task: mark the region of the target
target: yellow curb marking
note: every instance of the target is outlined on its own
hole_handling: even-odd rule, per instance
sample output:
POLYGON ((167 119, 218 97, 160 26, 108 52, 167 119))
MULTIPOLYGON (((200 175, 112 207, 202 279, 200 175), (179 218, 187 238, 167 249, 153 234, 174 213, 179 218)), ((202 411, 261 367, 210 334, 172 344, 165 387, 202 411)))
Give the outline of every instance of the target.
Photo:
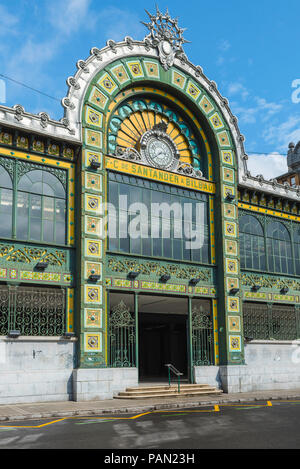
MULTIPOLYGON (((134 420, 142 417, 148 415, 156 413, 194 413, 209 413, 220 412, 220 407, 249 407, 249 402, 248 404, 224 404, 214 405, 213 409, 201 410, 183 410, 179 409, 173 410, 166 410, 168 409, 150 411, 129 417, 110 417, 84 416, 77 416, 65 417, 42 424, 34 426, 34 425, 25 426, 15 425, 0 425, 0 428, 41 428, 60 422, 67 420, 76 419, 85 420, 83 419, 92 420, 134 420)), ((272 407, 272 402, 268 400, 266 404, 256 404, 250 405, 253 407, 272 407)), ((300 401, 279 401, 282 402, 289 402, 287 403, 296 402, 300 402, 300 401)))

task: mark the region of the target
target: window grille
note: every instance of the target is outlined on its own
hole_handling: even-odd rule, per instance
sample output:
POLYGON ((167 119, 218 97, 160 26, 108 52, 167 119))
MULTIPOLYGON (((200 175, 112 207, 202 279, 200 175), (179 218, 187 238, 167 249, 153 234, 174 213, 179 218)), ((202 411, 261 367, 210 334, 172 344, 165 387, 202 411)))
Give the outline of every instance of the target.
POLYGON ((6 335, 12 330, 20 330, 20 335, 29 336, 60 336, 65 332, 66 314, 66 309, 65 290, 58 288, 43 288, 32 286, 14 286, 0 285, 0 335, 6 335))

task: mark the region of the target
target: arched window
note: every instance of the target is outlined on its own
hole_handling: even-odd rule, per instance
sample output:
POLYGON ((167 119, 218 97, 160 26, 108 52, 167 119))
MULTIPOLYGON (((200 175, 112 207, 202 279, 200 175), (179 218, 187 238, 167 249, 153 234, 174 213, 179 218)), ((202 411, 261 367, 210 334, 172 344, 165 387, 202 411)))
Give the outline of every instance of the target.
POLYGON ((65 216, 66 211, 65 190, 62 184, 57 177, 45 170, 37 169, 28 172, 21 177, 18 185, 17 200, 17 239, 28 240, 43 241, 53 243, 64 244, 66 227, 65 216))
POLYGON ((4 167, 0 165, 0 237, 5 237, 10 238, 12 235, 12 231, 13 195, 13 186, 11 178, 9 174, 4 167))
POLYGON ((295 257, 296 275, 300 275, 300 226, 298 226, 294 228, 293 240, 294 244, 294 253, 295 257))
POLYGON ((248 215, 244 215, 239 219, 240 241, 240 251, 241 267, 244 268, 258 270, 266 270, 266 258, 264 236, 264 232, 262 226, 258 220, 254 216, 248 215))
POLYGON ((294 274, 291 240, 289 232, 283 223, 275 221, 269 223, 267 227, 266 233, 267 253, 268 257, 269 271, 273 272, 282 273, 294 274))

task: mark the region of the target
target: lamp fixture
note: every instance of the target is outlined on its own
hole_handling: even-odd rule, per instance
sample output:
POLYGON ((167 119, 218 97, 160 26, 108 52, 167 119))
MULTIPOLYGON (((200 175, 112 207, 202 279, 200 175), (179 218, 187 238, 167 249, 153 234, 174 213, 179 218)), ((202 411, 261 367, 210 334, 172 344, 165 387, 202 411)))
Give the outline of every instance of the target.
POLYGON ((92 169, 96 169, 96 170, 100 168, 101 167, 101 163, 96 160, 92 160, 90 163, 90 165, 92 169))
POLYGON ((133 280, 141 273, 136 271, 132 271, 128 273, 128 278, 133 279, 133 280))
POLYGON ((40 270, 44 270, 48 267, 48 263, 46 262, 38 262, 36 265, 36 269, 40 270))
POLYGON ((226 199, 230 201, 233 201, 235 199, 235 195, 232 193, 228 192, 226 195, 226 199))
POLYGON ((171 276, 167 274, 163 274, 160 278, 160 281, 164 283, 166 283, 171 277, 171 276))
POLYGON ((194 286, 198 284, 200 280, 200 278, 191 278, 189 284, 190 282, 190 285, 194 286))
POLYGON ((9 337, 12 338, 17 338, 19 337, 21 333, 20 334, 20 330, 10 330, 8 334, 9 337))
POLYGON ((289 290, 290 289, 286 286, 284 287, 279 291, 283 294, 286 294, 289 290))
POLYGON ((258 291, 261 287, 262 286, 256 284, 252 286, 252 290, 254 291, 258 291))
POLYGON ((252 337, 244 337, 245 342, 250 342, 254 339, 252 337))
POLYGON ((239 288, 231 288, 230 290, 230 294, 233 295, 237 294, 239 292, 239 288))
POLYGON ((63 335, 64 338, 66 339, 70 339, 74 337, 75 337, 75 333, 73 332, 65 332, 63 335))
POLYGON ((100 275, 94 274, 90 274, 89 279, 90 280, 93 282, 98 282, 96 281, 100 280, 100 275))

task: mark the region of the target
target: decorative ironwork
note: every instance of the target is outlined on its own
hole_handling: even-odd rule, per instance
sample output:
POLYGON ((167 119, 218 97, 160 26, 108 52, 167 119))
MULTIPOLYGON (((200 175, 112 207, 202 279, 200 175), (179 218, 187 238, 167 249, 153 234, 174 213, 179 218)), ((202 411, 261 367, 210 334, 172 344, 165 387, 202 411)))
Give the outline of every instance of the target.
POLYGON ((46 262, 50 265, 60 267, 66 264, 66 253, 62 250, 56 250, 50 253, 48 249, 41 248, 43 249, 28 247, 17 248, 17 246, 8 244, 0 244, 0 258, 8 262, 26 263, 27 264, 34 263, 38 261, 42 262, 46 262))
POLYGON ((19 330, 21 335, 28 336, 61 336, 65 331, 66 307, 65 290, 58 288, 48 288, 16 286, 16 287, 0 285, 0 335, 7 335, 10 330, 19 330))
POLYGON ((166 274, 176 278, 189 280, 192 278, 198 278, 202 281, 211 283, 211 269, 201 269, 193 267, 183 267, 178 265, 166 264, 148 261, 149 262, 138 262, 138 261, 129 259, 121 260, 117 258, 108 258, 108 269, 115 272, 127 273, 131 271, 135 271, 145 275, 153 275, 160 276, 166 274))
POLYGON ((135 367, 135 321, 133 315, 122 299, 113 309, 110 316, 109 321, 110 358, 110 366, 115 367, 135 367))
POLYGON ((62 184, 65 190, 66 190, 67 184, 67 171, 63 169, 42 166, 34 163, 30 163, 21 161, 16 161, 16 175, 17 181, 25 174, 31 171, 38 170, 40 170, 48 172, 55 176, 62 184))
POLYGON ((294 306, 275 304, 273 305, 269 304, 249 303, 251 302, 243 304, 244 332, 245 337, 261 340, 294 340, 298 338, 299 334, 299 315, 294 306))
POLYGON ((11 158, 6 158, 0 157, 0 165, 6 169, 10 175, 12 180, 13 180, 14 174, 14 160, 10 159, 11 158))
POLYGON ((208 311, 204 311, 202 306, 198 307, 200 308, 194 307, 192 311, 192 335, 193 365, 195 366, 214 365, 213 339, 213 325, 211 313, 208 311))
POLYGON ((169 14, 168 9, 164 15, 156 8, 156 14, 152 15, 146 10, 145 10, 150 19, 149 23, 141 22, 149 29, 150 33, 146 38, 153 46, 158 48, 159 56, 161 62, 164 69, 167 70, 173 65, 175 57, 180 57, 181 59, 184 55, 182 44, 190 42, 183 38, 184 29, 178 27, 178 19, 172 19, 169 14))
POLYGON ((287 286, 291 290, 300 290, 300 281, 293 279, 286 278, 273 276, 254 274, 242 273, 242 285, 250 287, 253 287, 254 285, 258 285, 265 288, 272 288, 281 289, 287 286))

